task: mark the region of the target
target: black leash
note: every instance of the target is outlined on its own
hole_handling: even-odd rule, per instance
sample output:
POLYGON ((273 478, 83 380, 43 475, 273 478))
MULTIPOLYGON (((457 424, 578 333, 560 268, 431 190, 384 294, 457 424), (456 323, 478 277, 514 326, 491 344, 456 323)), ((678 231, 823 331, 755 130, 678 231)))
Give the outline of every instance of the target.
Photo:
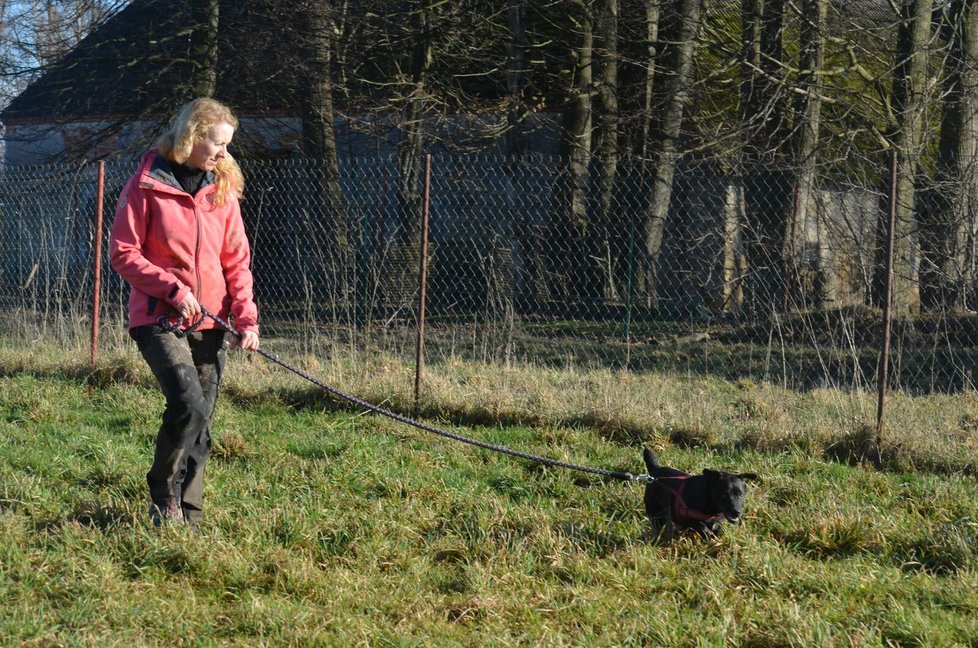
MULTIPOLYGON (((334 396, 368 410, 400 422, 443 437, 481 448, 549 466, 569 469, 624 481, 650 482, 654 479, 649 475, 636 475, 627 472, 615 471, 583 466, 556 460, 551 458, 520 452, 506 447, 477 440, 423 423, 370 403, 336 388, 291 365, 272 354, 259 348, 255 351, 270 361, 298 375, 334 396)), ((163 329, 180 336, 196 331, 207 316, 239 339, 242 335, 228 323, 202 306, 203 316, 188 329, 180 329, 181 322, 175 325, 165 318, 161 318, 157 321, 163 329)))

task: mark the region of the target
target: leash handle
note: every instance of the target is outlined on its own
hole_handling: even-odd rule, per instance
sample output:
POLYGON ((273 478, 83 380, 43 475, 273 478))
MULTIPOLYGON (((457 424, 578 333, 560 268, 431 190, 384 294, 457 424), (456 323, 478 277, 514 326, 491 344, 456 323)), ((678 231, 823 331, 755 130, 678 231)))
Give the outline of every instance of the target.
POLYGON ((179 337, 184 337, 189 334, 195 332, 204 322, 208 314, 207 310, 203 308, 200 319, 187 328, 183 328, 185 318, 181 315, 177 315, 175 324, 169 317, 164 315, 157 319, 158 325, 165 331, 170 332, 179 337))

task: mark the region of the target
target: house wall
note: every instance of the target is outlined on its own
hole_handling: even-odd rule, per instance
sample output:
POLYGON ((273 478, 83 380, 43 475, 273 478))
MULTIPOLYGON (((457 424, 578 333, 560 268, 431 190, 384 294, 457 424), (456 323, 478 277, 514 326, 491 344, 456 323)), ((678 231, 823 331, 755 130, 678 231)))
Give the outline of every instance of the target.
POLYGON ((35 166, 68 160, 88 160, 110 158, 124 158, 134 154, 151 131, 152 125, 147 122, 137 122, 118 127, 116 122, 108 120, 84 120, 61 125, 34 123, 8 125, 3 142, 6 146, 5 167, 35 166))
MULTIPOLYGON (((135 159, 147 148, 160 127, 159 121, 140 121, 121 124, 114 120, 82 120, 64 124, 25 123, 9 125, 0 145, 6 144, 5 167, 30 166, 68 160, 135 159)), ((301 149, 301 122, 297 117, 274 116, 242 117, 234 147, 253 156, 275 158, 299 157, 301 149)), ((389 156, 396 153, 399 136, 395 117, 369 117, 353 119, 338 118, 335 125, 337 152, 341 160, 369 156, 389 156)), ((432 152, 479 151, 504 154, 502 137, 489 137, 484 134, 498 132, 500 125, 493 123, 494 116, 448 116, 433 120, 428 127, 433 143, 432 152)), ((526 152, 541 155, 558 155, 559 143, 556 115, 532 115, 527 123, 526 152)))

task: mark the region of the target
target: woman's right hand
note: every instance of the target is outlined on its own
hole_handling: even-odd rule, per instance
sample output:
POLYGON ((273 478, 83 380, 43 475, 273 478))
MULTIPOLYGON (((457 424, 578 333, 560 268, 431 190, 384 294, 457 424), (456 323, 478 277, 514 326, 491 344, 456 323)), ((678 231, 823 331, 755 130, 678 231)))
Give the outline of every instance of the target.
POLYGON ((187 321, 193 321, 202 314, 201 307, 193 294, 188 292, 187 296, 177 305, 177 312, 187 321))

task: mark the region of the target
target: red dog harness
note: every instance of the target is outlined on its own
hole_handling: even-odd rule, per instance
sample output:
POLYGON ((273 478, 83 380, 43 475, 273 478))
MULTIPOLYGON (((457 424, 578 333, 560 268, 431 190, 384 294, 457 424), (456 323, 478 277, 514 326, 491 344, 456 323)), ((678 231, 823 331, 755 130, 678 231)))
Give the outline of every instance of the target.
POLYGON ((671 513, 673 522, 678 523, 684 521, 710 521, 718 517, 718 514, 707 514, 691 508, 686 505, 683 493, 687 480, 692 476, 684 475, 682 476, 662 477, 655 479, 673 495, 673 503, 671 509, 671 513), (679 482, 678 487, 674 488, 664 482, 674 480, 679 482))

